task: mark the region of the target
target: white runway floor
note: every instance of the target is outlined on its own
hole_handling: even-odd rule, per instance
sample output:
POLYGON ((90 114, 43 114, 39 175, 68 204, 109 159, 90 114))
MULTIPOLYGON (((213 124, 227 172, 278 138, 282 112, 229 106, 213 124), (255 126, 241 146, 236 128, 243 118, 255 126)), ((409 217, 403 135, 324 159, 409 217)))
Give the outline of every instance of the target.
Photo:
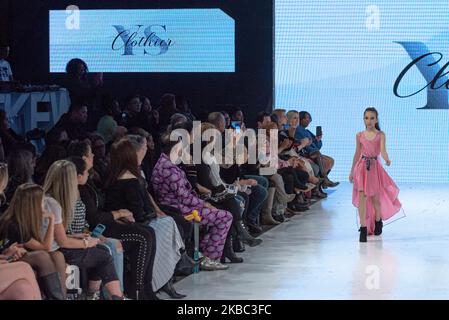
POLYGON ((356 210, 351 203, 351 185, 343 182, 328 198, 317 203, 308 211, 264 233, 261 237, 264 241, 262 245, 248 249, 239 255, 244 258, 244 263, 231 265, 228 271, 202 272, 188 277, 175 284, 177 290, 188 295, 187 299, 224 299, 274 299, 449 299, 449 185, 398 185, 401 190, 399 197, 407 216, 385 227, 383 235, 379 237, 368 237, 368 243, 359 244, 356 222, 356 210))

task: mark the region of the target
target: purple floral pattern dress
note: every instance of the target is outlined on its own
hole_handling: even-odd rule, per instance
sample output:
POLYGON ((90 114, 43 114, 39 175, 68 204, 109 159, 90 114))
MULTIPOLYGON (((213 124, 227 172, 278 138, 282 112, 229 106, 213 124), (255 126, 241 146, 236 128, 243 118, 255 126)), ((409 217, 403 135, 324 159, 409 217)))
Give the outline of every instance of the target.
POLYGON ((154 168, 152 177, 151 179, 154 191, 160 203, 177 208, 185 215, 191 214, 193 210, 197 210, 201 218, 201 225, 209 226, 209 232, 201 239, 200 248, 202 254, 212 259, 218 259, 221 257, 228 232, 232 223, 232 214, 227 211, 214 208, 206 208, 203 201, 198 197, 187 179, 183 170, 176 165, 172 163, 167 155, 162 153, 154 168))

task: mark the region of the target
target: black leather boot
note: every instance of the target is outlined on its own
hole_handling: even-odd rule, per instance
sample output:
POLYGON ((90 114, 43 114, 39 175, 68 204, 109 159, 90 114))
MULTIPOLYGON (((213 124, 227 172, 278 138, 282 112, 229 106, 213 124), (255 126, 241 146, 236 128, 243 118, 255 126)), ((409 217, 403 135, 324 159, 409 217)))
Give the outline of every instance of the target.
POLYGON ((173 299, 181 299, 186 297, 188 295, 181 294, 177 292, 173 286, 173 282, 172 284, 173 279, 170 279, 160 290, 166 293, 173 299))
POLYGON ((262 240, 260 239, 255 238, 252 236, 251 235, 245 227, 243 221, 239 221, 236 225, 236 230, 238 235, 244 243, 252 247, 256 246, 262 243, 262 240))
POLYGON ((61 284, 59 273, 55 272, 46 276, 37 277, 37 281, 41 290, 43 291, 47 300, 65 300, 65 298, 64 293, 62 289, 61 284))
POLYGON ((375 221, 375 225, 374 234, 375 235, 377 236, 382 234, 383 223, 382 220, 378 220, 380 221, 375 221))
POLYGON ((230 260, 232 264, 233 263, 241 263, 243 262, 243 258, 236 256, 232 246, 232 238, 230 234, 228 234, 223 251, 222 256, 220 260, 221 263, 225 263, 226 262, 226 258, 230 260))
POLYGON ((367 227, 360 227, 360 230, 359 228, 360 233, 359 242, 367 242, 367 227))

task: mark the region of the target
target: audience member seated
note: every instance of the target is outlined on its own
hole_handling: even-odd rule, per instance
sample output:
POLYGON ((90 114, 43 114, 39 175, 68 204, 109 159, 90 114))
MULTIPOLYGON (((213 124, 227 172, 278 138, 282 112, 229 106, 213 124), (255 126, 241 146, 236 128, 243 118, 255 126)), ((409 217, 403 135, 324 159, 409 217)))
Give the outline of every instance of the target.
MULTIPOLYGON (((259 219, 263 205, 268 195, 268 190, 269 183, 267 179, 259 175, 247 175, 241 171, 241 166, 235 162, 233 165, 221 165, 220 172, 220 176, 225 183, 232 184, 237 184, 242 187, 249 188, 251 192, 248 197, 245 192, 238 192, 241 196, 248 199, 248 207, 244 217, 245 223, 251 233, 256 235, 261 233, 262 229, 259 224, 259 219)), ((214 116, 210 116, 210 120, 214 120, 217 131, 223 132, 225 123, 222 114, 218 112, 217 117, 218 121, 216 121, 214 116)), ((236 155, 237 155, 237 152, 232 152, 236 155)), ((222 146, 224 149, 224 144, 222 146)))
POLYGON ((141 175, 144 179, 144 185, 148 195, 155 207, 159 207, 162 211, 168 215, 173 218, 178 227, 179 232, 181 235, 184 243, 190 239, 185 238, 188 235, 192 235, 193 228, 192 227, 192 223, 184 219, 181 212, 176 208, 168 206, 163 205, 154 201, 153 196, 153 191, 152 187, 146 183, 149 179, 151 185, 152 169, 148 177, 145 175, 145 171, 142 169, 143 165, 143 160, 141 161, 142 154, 144 154, 144 160, 148 152, 148 148, 149 146, 148 141, 145 136, 146 132, 142 135, 137 134, 135 135, 128 135, 127 138, 133 145, 134 149, 137 154, 140 165, 139 168, 141 175))
POLYGON ((68 135, 65 129, 61 127, 57 127, 59 128, 52 128, 46 135, 45 139, 45 143, 46 147, 52 146, 53 145, 57 145, 66 148, 70 142, 68 135))
POLYGON ((109 160, 106 154, 106 145, 104 140, 102 136, 98 134, 90 134, 89 137, 91 144, 92 153, 94 154, 93 170, 98 174, 101 181, 105 181, 108 174, 109 160))
POLYGON ((201 200, 193 190, 185 175, 184 171, 170 161, 169 156, 173 148, 176 148, 172 151, 181 156, 182 148, 182 142, 170 142, 170 133, 165 133, 162 137, 162 148, 163 152, 155 166, 152 178, 153 188, 160 203, 177 208, 181 211, 183 215, 189 215, 196 209, 201 217, 201 226, 208 226, 208 233, 201 239, 200 246, 200 250, 205 257, 201 262, 201 268, 204 270, 219 270, 228 269, 227 265, 221 264, 218 260, 223 256, 223 250, 232 221, 232 214, 228 211, 217 209, 209 203, 201 200))
POLYGON ((271 120, 270 115, 266 112, 261 112, 257 115, 256 120, 257 127, 256 125, 257 130, 258 129, 262 129, 265 126, 271 122, 271 120))
POLYGON ((48 145, 44 150, 41 156, 37 159, 36 163, 36 167, 34 171, 34 179, 37 184, 43 185, 48 170, 53 163, 59 160, 65 159, 67 156, 67 152, 65 148, 59 145, 48 145))
POLYGON ((86 105, 82 103, 72 103, 69 109, 68 113, 61 116, 60 120, 56 123, 54 127, 49 134, 52 134, 52 131, 61 128, 63 128, 67 133, 69 140, 80 140, 85 139, 88 135, 88 130, 86 125, 88 116, 88 109, 86 105))
MULTIPOLYGON (((86 218, 86 207, 79 195, 76 203, 75 208, 71 223, 66 232, 73 237, 82 237, 89 236, 91 231, 95 229, 96 225, 89 225, 89 224, 86 218)), ((98 245, 103 245, 107 247, 113 259, 116 272, 120 282, 122 292, 124 287, 123 276, 124 269, 123 264, 123 248, 120 240, 112 238, 107 238, 102 235, 98 237, 100 241, 98 245)), ((78 187, 86 185, 89 175, 88 166, 87 162, 80 157, 70 157, 68 160, 74 164, 76 168, 78 187)), ((106 291, 105 295, 107 295, 106 291)))
POLYGON ((231 122, 234 121, 239 121, 241 124, 241 130, 245 132, 246 128, 244 116, 243 112, 241 108, 240 108, 237 107, 232 110, 230 115, 231 117, 231 122))
POLYGON ((191 110, 189 106, 189 102, 187 98, 181 95, 176 95, 175 102, 176 100, 176 107, 179 111, 181 113, 186 116, 187 120, 191 122, 195 121, 196 119, 191 110))
POLYGON ((93 152, 92 153, 92 148, 90 144, 86 141, 79 141, 75 140, 70 143, 67 150, 67 155, 70 157, 79 157, 86 161, 88 169, 87 169, 90 173, 90 177, 92 182, 98 189, 102 189, 104 186, 104 182, 99 174, 94 168, 94 160, 95 156, 93 152))
MULTIPOLYGON (((63 254, 68 264, 75 265, 88 271, 89 283, 88 294, 91 299, 98 297, 101 284, 103 284, 112 300, 121 300, 125 299, 122 292, 111 254, 107 248, 99 246, 99 239, 86 236, 85 235, 75 236, 68 235, 67 231, 72 222, 78 196, 77 177, 75 165, 71 162, 66 160, 61 160, 54 163, 49 170, 44 185, 44 189, 46 196, 44 201, 47 210, 55 215, 54 222, 54 241, 52 245, 52 251, 60 250, 63 254)), ((45 232, 47 232, 48 226, 44 225, 45 232)))
POLYGON ((144 125, 146 126, 142 127, 142 128, 148 132, 153 135, 157 135, 160 131, 159 126, 159 114, 157 110, 153 109, 149 98, 144 96, 140 97, 142 105, 140 115, 144 121, 144 125))
POLYGON ((231 111, 231 121, 239 121, 243 122, 244 121, 244 117, 243 112, 240 108, 236 107, 231 111))
POLYGON ((180 113, 174 113, 170 118, 169 129, 171 130, 177 126, 183 123, 189 122, 187 117, 184 114, 180 113))
POLYGON ((266 130, 267 138, 267 146, 266 155, 268 159, 275 157, 277 158, 277 171, 282 177, 284 181, 285 190, 287 194, 297 194, 294 200, 288 203, 287 209, 294 213, 299 211, 305 211, 309 209, 301 195, 302 192, 310 191, 312 187, 306 185, 308 180, 308 176, 307 172, 303 171, 299 168, 299 158, 295 157, 291 157, 287 160, 283 160, 279 158, 279 154, 270 154, 270 142, 271 130, 275 130, 279 126, 275 123, 271 122, 261 128, 266 130))
POLYGON ((143 160, 141 165, 141 169, 143 172, 148 185, 151 189, 151 178, 154 166, 158 158, 155 148, 155 144, 152 135, 143 129, 139 128, 131 128, 129 132, 132 135, 137 135, 142 137, 146 139, 147 143, 147 152, 143 160))
POLYGON ((231 125, 231 119, 229 113, 226 111, 221 111, 221 112, 225 119, 225 127, 226 129, 230 127, 231 125))
POLYGON ((294 142, 291 149, 287 151, 290 156, 298 156, 304 162, 304 166, 309 173, 310 177, 314 177, 308 182, 310 182, 318 186, 312 191, 313 196, 319 199, 326 198, 327 194, 322 190, 322 186, 324 183, 324 179, 320 178, 320 169, 318 165, 311 159, 305 156, 304 150, 302 151, 304 147, 309 146, 312 142, 312 140, 305 138, 298 141, 295 140, 295 136, 296 130, 299 125, 299 111, 290 110, 287 114, 288 122, 288 129, 284 132, 288 134, 289 138, 293 140, 294 142))
POLYGON ((0 241, 6 244, 0 251, 8 251, 15 250, 22 254, 16 259, 27 263, 37 272, 37 280, 40 287, 48 300, 65 300, 65 263, 64 258, 60 252, 49 253, 54 237, 54 216, 43 208, 43 201, 44 195, 42 187, 31 183, 26 183, 19 186, 13 197, 9 207, 0 220, 0 241), (42 232, 42 227, 44 220, 49 224, 46 232, 42 232), (28 253, 26 249, 33 251, 28 253))
POLYGON ((14 150, 9 154, 8 159, 8 166, 9 178, 8 185, 5 191, 6 202, 9 204, 17 188, 22 184, 32 182, 32 178, 34 173, 34 169, 32 161, 32 155, 28 150, 14 150))
POLYGON ((130 280, 125 282, 125 291, 128 297, 138 300, 153 300, 157 298, 152 289, 152 275, 154 259, 156 251, 156 241, 153 229, 143 227, 136 223, 132 213, 126 209, 122 209, 111 211, 104 210, 102 207, 104 202, 102 196, 97 189, 88 182, 86 184, 78 186, 81 198, 86 208, 86 218, 90 226, 95 226, 102 223, 106 228, 104 232, 104 236, 119 239, 123 244, 125 260, 129 261, 130 267, 128 272, 130 280))
POLYGON ((159 108, 157 110, 159 114, 159 121, 161 130, 165 130, 170 123, 171 116, 174 114, 179 112, 179 111, 176 107, 176 102, 175 95, 166 93, 161 98, 161 99, 159 108))
POLYGON ((124 111, 122 115, 122 120, 118 124, 125 126, 128 130, 133 127, 146 128, 147 126, 146 122, 146 118, 141 115, 142 104, 140 95, 134 94, 135 95, 128 96, 125 101, 125 107, 124 111))
POLYGON ((110 142, 112 138, 114 130, 118 125, 115 119, 121 117, 122 113, 118 101, 107 95, 103 97, 102 106, 104 114, 99 120, 97 126, 97 131, 104 139, 105 143, 110 142))
POLYGON ((24 138, 17 134, 10 126, 7 114, 4 110, 0 110, 0 136, 1 142, 3 146, 4 156, 7 157, 9 153, 16 143, 25 142, 24 138))
MULTIPOLYGON (((260 244, 263 240, 252 237, 245 228, 243 224, 242 217, 245 213, 245 199, 235 193, 228 190, 228 187, 220 177, 220 167, 217 159, 213 153, 208 153, 203 156, 207 156, 207 162, 203 161, 201 164, 197 165, 198 179, 199 183, 212 191, 212 196, 210 201, 218 208, 231 212, 233 216, 231 231, 228 235, 229 238, 232 232, 232 248, 225 248, 225 252, 230 255, 221 258, 224 263, 226 257, 233 262, 239 262, 243 261, 233 254, 234 248, 243 247, 239 242, 243 242, 252 247, 260 244)), ((202 123, 201 130, 202 135, 207 130, 212 129, 216 131, 215 126, 210 123, 202 123)), ((221 139, 221 135, 217 133, 217 137, 212 136, 209 141, 204 143, 203 146, 207 144, 212 147, 217 139, 221 139)), ((226 246, 231 246, 231 241, 227 239, 226 246)), ((235 186, 240 187, 237 184, 235 186)))
POLYGON ((106 183, 106 210, 113 210, 126 209, 133 213, 134 220, 143 226, 154 230, 156 237, 156 254, 154 262, 152 284, 154 293, 162 288, 173 297, 181 298, 185 295, 178 294, 171 285, 171 283, 175 268, 181 256, 180 250, 184 248, 184 244, 175 221, 158 207, 147 190, 145 180, 142 176, 139 168, 147 150, 147 145, 144 138, 139 150, 137 151, 130 139, 124 138, 113 145, 111 149, 111 162, 110 173, 106 183))
POLYGON ((208 115, 208 123, 211 123, 215 128, 217 130, 223 135, 227 127, 226 124, 226 120, 224 116, 221 112, 213 112, 208 115))
POLYGON ((320 169, 320 173, 324 179, 324 186, 329 187, 336 187, 340 182, 333 182, 329 180, 328 176, 334 164, 334 161, 331 157, 321 154, 320 150, 322 146, 322 136, 315 136, 311 131, 307 129, 312 120, 311 114, 305 111, 301 111, 299 114, 299 125, 296 129, 295 136, 295 140, 299 141, 307 137, 312 143, 308 146, 303 149, 304 154, 316 162, 320 169))

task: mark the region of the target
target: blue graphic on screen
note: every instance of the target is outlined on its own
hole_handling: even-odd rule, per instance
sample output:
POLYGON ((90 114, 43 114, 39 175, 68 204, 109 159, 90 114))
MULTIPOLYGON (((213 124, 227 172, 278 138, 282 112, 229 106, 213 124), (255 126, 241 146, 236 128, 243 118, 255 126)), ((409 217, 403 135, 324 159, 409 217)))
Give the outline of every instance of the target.
POLYGON ((235 72, 235 24, 232 18, 219 9, 161 9, 159 10, 80 10, 77 16, 73 18, 73 12, 62 10, 53 10, 49 11, 50 31, 50 72, 65 72, 66 63, 73 58, 80 58, 87 62, 90 71, 97 72, 235 72), (76 24, 72 22, 79 17, 76 24))
POLYGON ((393 166, 385 168, 397 183, 416 182, 449 183, 449 127, 448 92, 446 87, 449 57, 449 9, 447 0, 400 1, 319 0, 315 1, 277 0, 275 6, 275 107, 280 108, 309 111, 314 119, 309 128, 313 133, 316 126, 323 126, 323 153, 332 156, 336 161, 331 176, 334 180, 347 181, 355 149, 355 137, 357 132, 364 130, 363 112, 366 107, 373 106, 379 111, 381 129, 386 133, 388 150, 393 166), (415 59, 427 53, 432 53, 408 69, 397 86, 397 95, 411 97, 401 98, 394 94, 394 86, 401 72, 415 59))

